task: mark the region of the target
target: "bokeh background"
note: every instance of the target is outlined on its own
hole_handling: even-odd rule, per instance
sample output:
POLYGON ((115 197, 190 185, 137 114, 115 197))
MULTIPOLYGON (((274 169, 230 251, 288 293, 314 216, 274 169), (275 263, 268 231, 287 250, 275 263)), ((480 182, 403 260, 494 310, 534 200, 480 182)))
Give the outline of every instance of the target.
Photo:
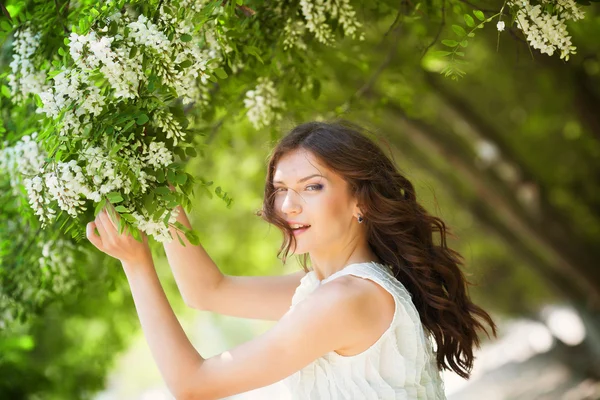
MULTIPOLYGON (((358 123, 370 130, 417 189, 417 198, 429 212, 443 219, 453 233, 447 244, 464 255, 472 299, 490 313, 500 327, 498 340, 483 337, 471 379, 466 381, 450 373, 444 373, 449 400, 477 399, 600 399, 600 39, 600 7, 588 5, 584 19, 568 25, 577 52, 568 62, 533 51, 515 28, 498 32, 492 24, 479 31, 465 49, 465 76, 455 81, 440 75, 446 61, 432 53, 445 48, 438 41, 452 36, 451 24, 461 20, 465 9, 498 9, 503 2, 445 2, 444 14, 430 8, 440 5, 423 2, 422 13, 394 14, 366 27, 366 41, 345 40, 334 49, 324 48, 315 62, 321 73, 320 88, 314 96, 303 96, 303 104, 286 112, 282 121, 271 129, 257 130, 243 117, 222 120, 204 139, 204 156, 187 165, 188 172, 209 178, 235 199, 230 207, 203 187, 198 187, 191 219, 204 247, 226 275, 278 275, 297 271, 300 267, 293 259, 284 267, 276 256, 282 235, 253 214, 261 207, 267 157, 274 141, 299 122, 341 117, 358 123)), ((116 262, 93 252, 88 271, 88 288, 44 309, 37 319, 1 332, 0 343, 0 399, 170 399, 140 331, 126 279, 115 279, 107 290, 103 271, 121 268, 116 262)), ((183 304, 160 244, 154 244, 155 263, 168 297, 191 340, 204 357, 210 357, 263 333, 272 322, 246 320, 189 309, 183 304)), ((236 399, 286 399, 288 395, 280 384, 232 397, 236 399)), ((220 115, 227 115, 227 105, 221 106, 220 115)))

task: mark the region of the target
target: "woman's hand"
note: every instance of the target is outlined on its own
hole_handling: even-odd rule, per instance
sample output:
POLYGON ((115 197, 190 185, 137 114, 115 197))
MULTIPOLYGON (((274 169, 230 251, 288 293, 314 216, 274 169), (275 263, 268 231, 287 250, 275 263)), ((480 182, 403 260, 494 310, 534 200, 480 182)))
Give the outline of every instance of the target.
POLYGON ((97 248, 101 251, 119 260, 123 263, 134 264, 151 259, 151 252, 148 243, 148 239, 146 235, 141 232, 142 238, 142 243, 133 238, 126 228, 121 235, 118 230, 120 217, 114 209, 109 211, 106 207, 113 207, 109 205, 103 208, 94 221, 88 223, 86 229, 86 234, 89 241, 97 248), (99 235, 95 233, 95 228, 97 228, 99 235), (112 222, 114 217, 117 222, 112 222))

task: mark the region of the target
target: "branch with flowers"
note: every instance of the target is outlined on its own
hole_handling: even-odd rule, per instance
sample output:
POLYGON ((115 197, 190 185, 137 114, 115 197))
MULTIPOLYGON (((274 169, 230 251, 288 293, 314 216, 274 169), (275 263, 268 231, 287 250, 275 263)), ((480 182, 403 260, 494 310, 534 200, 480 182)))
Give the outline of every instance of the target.
POLYGON ((537 49, 542 53, 551 56, 556 52, 560 53, 560 59, 568 61, 571 54, 576 54, 576 47, 572 43, 567 28, 568 21, 577 21, 585 17, 583 7, 599 0, 505 0, 497 13, 486 10, 489 16, 485 15, 484 10, 476 9, 463 15, 465 26, 453 24, 452 29, 456 36, 452 39, 445 39, 440 42, 451 49, 436 51, 435 56, 447 58, 447 64, 441 72, 444 76, 457 80, 465 75, 464 65, 465 49, 468 45, 470 39, 475 37, 477 29, 483 29, 485 24, 496 21, 496 28, 498 32, 497 50, 500 42, 500 33, 508 29, 515 29, 521 32, 528 44, 532 57, 533 55, 532 49, 537 49))
MULTIPOLYGON (((77 4, 33 0, 8 3, 6 9, 10 17, 0 21, 0 28, 5 51, 11 52, 11 60, 2 73, 3 138, 0 150, 0 197, 7 205, 12 219, 21 214, 24 227, 21 244, 35 240, 34 232, 58 231, 63 235, 50 243, 71 243, 76 250, 85 234, 85 224, 110 203, 120 217, 120 231, 128 230, 139 242, 145 234, 160 242, 175 240, 169 228, 174 227, 181 242, 183 234, 193 244, 198 242, 197 233, 176 222, 178 204, 189 210, 195 190, 221 198, 230 207, 233 201, 221 187, 211 188, 209 177, 195 176, 184 170, 190 159, 205 154, 202 139, 225 103, 232 120, 242 114, 257 129, 267 129, 280 119, 286 105, 279 92, 286 85, 302 90, 305 83, 287 79, 283 71, 296 71, 300 52, 306 61, 313 46, 332 46, 340 35, 359 39, 362 34, 353 7, 345 0, 326 5, 304 1, 293 2, 273 10, 263 3, 183 0, 169 2, 115 0, 102 3, 84 1, 77 4)), ((21 255, 6 251, 2 259, 5 266, 22 263, 21 255)), ((23 291, 10 292, 13 300, 24 303, 23 291)), ((18 281, 20 277, 11 273, 10 278, 18 281)))

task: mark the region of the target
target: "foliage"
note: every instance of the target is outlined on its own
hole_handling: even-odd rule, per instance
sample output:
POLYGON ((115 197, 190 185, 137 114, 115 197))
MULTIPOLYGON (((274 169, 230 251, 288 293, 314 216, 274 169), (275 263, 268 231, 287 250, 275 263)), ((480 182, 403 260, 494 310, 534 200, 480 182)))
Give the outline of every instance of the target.
MULTIPOLYGON (((397 122, 398 105, 412 118, 444 129, 459 122, 443 113, 446 106, 428 83, 428 70, 464 80, 454 91, 473 101, 473 109, 496 122, 494 96, 530 113, 538 121, 545 119, 543 108, 535 109, 537 100, 508 91, 513 75, 506 58, 519 44, 533 55, 542 50, 564 60, 574 53, 566 31, 561 30, 561 48, 539 36, 534 44, 535 7, 540 6, 538 18, 566 15, 558 5, 575 3, 542 1, 529 3, 493 1, 479 9, 462 2, 435 1, 418 3, 389 1, 320 3, 302 0, 270 4, 249 1, 171 2, 153 1, 72 2, 14 1, 5 3, 7 13, 0 21, 2 53, 0 180, 0 320, 5 358, 0 359, 0 370, 12 372, 35 368, 41 391, 52 392, 52 377, 43 372, 54 354, 69 358, 59 366, 66 369, 84 366, 84 357, 72 352, 68 341, 53 343, 43 340, 45 325, 64 336, 69 319, 81 311, 82 320, 95 319, 114 328, 109 309, 131 323, 131 304, 122 300, 112 302, 102 293, 115 292, 122 282, 118 267, 97 259, 83 239, 85 225, 107 201, 115 204, 124 224, 161 240, 170 240, 165 229, 173 217, 173 205, 180 203, 190 210, 196 193, 195 210, 225 212, 203 197, 219 196, 229 208, 238 202, 240 180, 226 171, 215 171, 213 165, 238 166, 240 142, 261 146, 280 135, 279 125, 363 109, 370 120, 374 114, 397 122), (526 30, 516 19, 523 11, 530 22, 526 30), (503 31, 518 39, 508 40, 498 48, 503 31), (36 352, 46 353, 48 358, 35 359, 36 352), (377 100, 362 102, 360 95, 377 100)), ((568 188, 581 183, 561 172, 559 179, 543 168, 559 154, 536 153, 537 140, 558 121, 520 127, 514 118, 515 111, 497 111, 510 131, 522 129, 523 137, 510 137, 515 150, 537 155, 526 161, 546 185, 558 183, 551 194, 582 222, 590 217, 587 200, 578 205, 570 196, 568 188)), ((247 265, 236 250, 245 236, 258 237, 254 228, 238 227, 233 235, 218 224, 215 229, 221 235, 181 230, 191 241, 210 240, 231 272, 267 271, 266 266, 236 269, 247 265)), ((579 51, 586 49, 593 34, 582 34, 580 30, 594 25, 586 19, 568 23, 579 51)), ((78 398, 101 384, 90 380, 62 397, 78 398)), ((117 345, 105 351, 101 368, 80 371, 100 377, 117 345)), ((512 262, 488 262, 495 265, 513 276, 523 276, 512 262)), ((120 331, 102 338, 99 343, 123 343, 126 333, 120 331)), ((379 119, 372 118, 399 138, 409 134, 379 119)), ((585 137, 584 130, 575 122, 564 132, 585 137)), ((507 296, 505 310, 516 311, 515 296, 507 296)), ((90 333, 92 325, 74 324, 74 332, 90 333)), ((243 242, 246 255, 265 247, 243 242)), ((260 193, 261 178, 253 175, 252 191, 260 193)), ((477 250, 481 261, 491 245, 481 243, 477 250)), ((229 212, 232 223, 243 215, 239 208, 229 212)), ((539 84, 548 88, 547 75, 538 71, 539 84)), ((449 192, 463 190, 470 197, 472 188, 455 185, 449 192)), ((581 229, 594 236, 597 225, 590 224, 581 229)), ((14 373, 14 387, 28 387, 14 373)), ((102 346, 97 346, 87 357, 98 357, 102 346)), ((480 234, 476 228, 468 237, 476 241, 480 234)), ((595 149, 582 144, 582 154, 595 149)), ((254 259, 267 260, 263 253, 253 255, 254 259)), ((585 164, 591 157, 571 161, 585 164)))

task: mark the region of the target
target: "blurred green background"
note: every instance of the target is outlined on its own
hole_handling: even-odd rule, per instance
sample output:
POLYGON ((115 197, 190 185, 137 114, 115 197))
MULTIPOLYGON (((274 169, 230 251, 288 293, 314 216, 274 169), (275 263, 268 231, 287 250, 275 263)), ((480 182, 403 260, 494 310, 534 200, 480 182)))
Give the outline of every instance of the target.
MULTIPOLYGON (((281 124, 271 130, 257 131, 242 118, 224 121, 205 140, 205 157, 194 160, 187 170, 211 179, 235 200, 229 209, 219 198, 208 199, 200 188, 191 218, 203 245, 225 274, 237 275, 277 275, 300 270, 294 259, 284 268, 276 257, 282 235, 253 214, 261 207, 266 160, 275 140, 299 122, 340 117, 360 123, 380 137, 380 143, 417 188, 417 197, 430 213, 443 219, 454 234, 447 244, 464 255, 473 300, 492 314, 500 328, 499 340, 484 341, 469 382, 445 373, 448 398, 456 399, 600 399, 600 40, 600 9, 595 5, 586 8, 586 19, 568 25, 578 52, 567 62, 533 51, 533 58, 523 38, 511 29, 500 34, 490 25, 468 43, 464 78, 454 81, 439 75, 445 61, 425 52, 434 39, 451 37, 450 24, 470 8, 469 2, 447 2, 445 18, 430 10, 417 17, 390 17, 368 27, 365 42, 347 40, 334 49, 324 48, 315 62, 321 81, 319 97, 301 96, 301 105, 288 112, 281 124)), ((43 311, 37 319, 0 334, 0 399, 170 399, 141 335, 126 281, 121 277, 106 291, 101 270, 120 268, 118 264, 97 254, 89 270, 90 287, 43 311)), ((154 246, 156 264, 168 297, 201 355, 209 357, 262 333, 271 323, 241 320, 187 309, 181 299, 160 246, 154 246)), ((235 398, 286 398, 279 385, 235 398)))

